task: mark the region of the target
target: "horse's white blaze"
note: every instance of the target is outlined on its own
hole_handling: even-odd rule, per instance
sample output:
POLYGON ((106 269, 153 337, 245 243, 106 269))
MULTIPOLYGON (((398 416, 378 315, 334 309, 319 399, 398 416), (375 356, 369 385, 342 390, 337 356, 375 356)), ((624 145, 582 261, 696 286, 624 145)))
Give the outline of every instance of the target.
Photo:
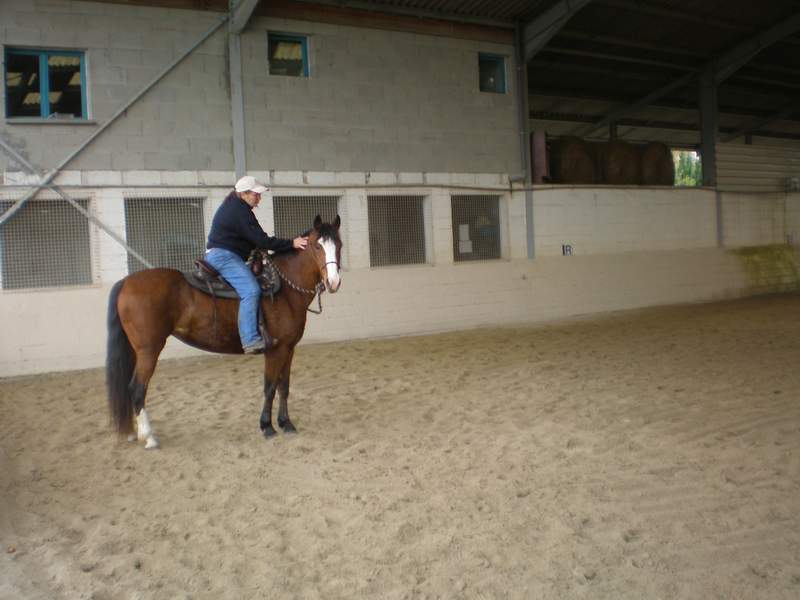
POLYGON ((336 247, 334 241, 329 239, 325 239, 320 242, 325 252, 326 260, 327 266, 326 264, 328 282, 331 292, 335 292, 338 288, 340 284, 340 279, 338 267, 338 263, 336 261, 336 247))
POLYGON ((158 443, 153 434, 153 431, 151 426, 145 409, 142 409, 137 417, 138 429, 138 440, 146 439, 145 449, 158 448, 158 443))

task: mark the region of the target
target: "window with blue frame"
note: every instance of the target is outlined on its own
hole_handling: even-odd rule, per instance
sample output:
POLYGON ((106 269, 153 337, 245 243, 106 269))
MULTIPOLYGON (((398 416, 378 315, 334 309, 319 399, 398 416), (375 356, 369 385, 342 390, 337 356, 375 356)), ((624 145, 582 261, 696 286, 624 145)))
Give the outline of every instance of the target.
POLYGON ((77 51, 20 49, 5 48, 5 76, 6 118, 24 117, 48 119, 87 119, 85 56, 83 52, 77 51))
POLYGON ((479 88, 481 92, 488 92, 505 94, 506 90, 506 68, 504 56, 480 53, 479 56, 479 88))
POLYGON ((309 77, 307 37, 301 36, 268 32, 268 52, 269 74, 299 77, 309 77))

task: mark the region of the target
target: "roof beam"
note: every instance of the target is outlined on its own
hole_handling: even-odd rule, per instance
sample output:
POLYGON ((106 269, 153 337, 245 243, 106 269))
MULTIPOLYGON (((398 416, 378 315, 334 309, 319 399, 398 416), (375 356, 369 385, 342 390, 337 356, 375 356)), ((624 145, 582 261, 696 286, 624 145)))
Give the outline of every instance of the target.
POLYGON ((794 101, 785 106, 780 110, 770 115, 752 122, 749 124, 721 137, 721 142, 729 142, 739 137, 750 134, 757 131, 762 127, 776 121, 785 119, 789 117, 800 109, 800 103, 794 101))
POLYGON ((713 81, 716 86, 726 79, 759 52, 779 40, 800 29, 800 12, 738 45, 724 54, 719 58, 711 61, 698 70, 687 74, 661 87, 635 102, 627 106, 621 107, 609 113, 597 123, 577 129, 573 134, 579 136, 585 136, 597 129, 603 127, 627 114, 643 108, 673 90, 687 85, 701 72, 713 72, 713 81))
POLYGON ((716 28, 737 31, 746 31, 747 27, 739 23, 717 17, 710 18, 700 15, 694 14, 690 11, 680 11, 651 5, 635 0, 599 0, 603 4, 650 15, 655 17, 668 18, 690 22, 716 28))
MULTIPOLYGON (((627 118, 618 121, 618 126, 637 129, 654 129, 687 132, 698 132, 700 123, 685 123, 648 119, 627 118)), ((580 114, 557 112, 542 110, 530 111, 531 120, 561 122, 592 122, 593 117, 580 114)), ((753 133, 760 136, 781 139, 800 140, 800 134, 774 131, 758 131, 754 130, 737 134, 742 135, 753 133)), ((732 136, 738 131, 731 127, 720 126, 720 132, 732 136)))
POLYGON ((592 0, 559 0, 556 4, 525 25, 522 34, 522 43, 524 50, 524 62, 528 63, 573 16, 592 0))
POLYGON ((631 104, 614 110, 608 113, 601 119, 593 124, 581 127, 574 131, 573 135, 581 137, 585 136, 598 129, 618 120, 628 114, 634 112, 651 104, 675 89, 681 88, 687 85, 697 76, 697 72, 690 72, 666 85, 661 87, 631 104))
POLYGON ((714 83, 717 85, 729 77, 757 54, 767 47, 797 31, 800 30, 800 11, 774 26, 762 32, 731 50, 714 62, 714 83))
POLYGON ((238 34, 242 32, 246 26, 257 5, 260 0, 234 0, 230 0, 230 24, 229 28, 231 33, 238 34))

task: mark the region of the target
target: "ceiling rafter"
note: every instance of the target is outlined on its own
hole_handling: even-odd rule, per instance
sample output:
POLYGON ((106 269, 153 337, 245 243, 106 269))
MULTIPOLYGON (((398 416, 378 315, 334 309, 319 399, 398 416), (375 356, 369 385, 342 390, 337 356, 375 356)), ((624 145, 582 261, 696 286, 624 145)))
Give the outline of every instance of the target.
POLYGON ((795 100, 781 109, 768 116, 752 122, 745 126, 725 135, 719 139, 723 142, 729 142, 739 137, 751 134, 765 126, 780 120, 787 119, 800 110, 800 101, 795 100))
POLYGON ((759 33, 729 50, 720 57, 708 63, 694 72, 690 72, 655 90, 630 105, 618 108, 610 112, 594 124, 577 128, 573 133, 578 136, 584 136, 621 118, 630 113, 640 109, 675 89, 687 85, 694 80, 698 73, 706 69, 711 69, 714 74, 714 83, 718 84, 725 80, 757 53, 784 37, 800 29, 800 12, 790 18, 775 25, 759 33))
POLYGON ((524 56, 524 62, 528 63, 558 32, 572 17, 592 0, 560 0, 534 19, 528 22, 523 26, 522 41, 524 56))

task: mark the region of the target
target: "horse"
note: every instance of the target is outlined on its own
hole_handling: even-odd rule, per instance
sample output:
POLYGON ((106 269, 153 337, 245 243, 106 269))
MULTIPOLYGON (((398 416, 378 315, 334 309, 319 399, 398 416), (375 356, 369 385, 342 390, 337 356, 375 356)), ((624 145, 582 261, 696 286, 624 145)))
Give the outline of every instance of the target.
MULTIPOLYGON (((158 444, 145 409, 147 388, 166 340, 171 335, 189 345, 211 352, 229 354, 243 354, 238 329, 238 299, 215 298, 189 285, 181 271, 165 268, 155 268, 136 272, 115 283, 109 295, 106 377, 111 422, 119 434, 146 441, 145 448, 157 448, 158 444), (139 429, 134 437, 134 417, 139 429)), ((269 333, 277 342, 264 353, 264 402, 259 421, 261 433, 267 439, 277 434, 272 422, 273 401, 276 391, 279 395, 278 426, 286 433, 298 432, 289 417, 288 404, 291 368, 295 347, 303 336, 309 307, 315 296, 325 288, 331 293, 338 291, 341 283, 339 269, 342 244, 339 233, 341 221, 338 214, 333 223, 323 223, 318 214, 308 233, 308 248, 275 255, 270 259, 285 284, 272 300, 262 295, 260 307, 265 316, 269 333)))

